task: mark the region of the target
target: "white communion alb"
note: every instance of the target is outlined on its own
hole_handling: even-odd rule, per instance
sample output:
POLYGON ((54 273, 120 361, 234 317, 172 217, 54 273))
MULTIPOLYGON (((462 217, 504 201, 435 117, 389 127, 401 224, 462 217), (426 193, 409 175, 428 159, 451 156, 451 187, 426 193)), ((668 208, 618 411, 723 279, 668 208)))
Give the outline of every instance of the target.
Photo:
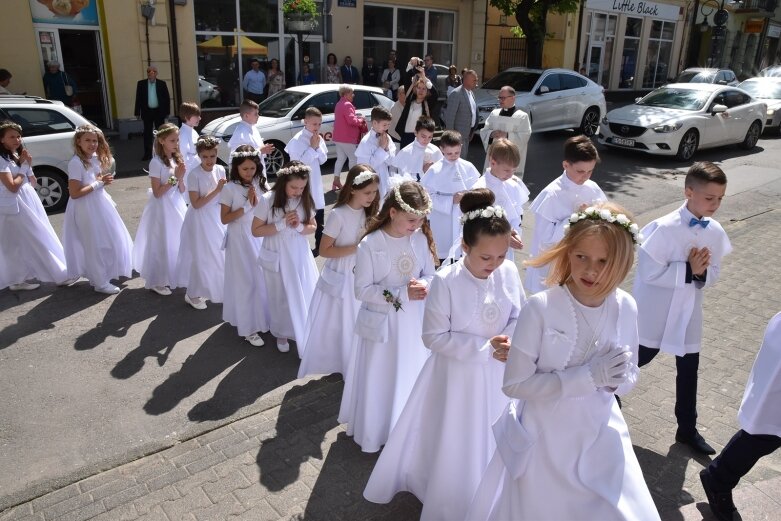
MULTIPOLYGON (((480 131, 480 136, 486 152, 492 140, 491 134, 495 131, 499 131, 507 133, 506 137, 518 147, 520 154, 520 161, 518 166, 515 171, 518 176, 523 177, 525 168, 528 144, 532 131, 530 119, 522 109, 514 108, 512 115, 506 115, 507 113, 503 108, 495 108, 486 119, 483 127, 480 131)), ((484 170, 490 166, 489 157, 486 155, 484 170)))
POLYGON ((759 435, 770 435, 781 436, 781 409, 779 409, 778 398, 781 394, 781 313, 777 313, 769 322, 765 332, 764 339, 748 379, 738 417, 741 428, 750 434, 759 435))
POLYGON ((321 137, 317 148, 312 148, 310 140, 314 134, 305 128, 295 135, 288 143, 285 148, 291 160, 297 160, 301 161, 311 169, 311 173, 309 177, 310 191, 315 204, 315 209, 320 210, 325 208, 325 202, 321 170, 320 165, 326 162, 328 153, 327 146, 325 140, 321 137))
POLYGON ((376 131, 370 130, 361 140, 356 149, 355 153, 356 159, 358 164, 367 164, 373 168, 380 178, 379 194, 382 200, 389 190, 389 184, 390 172, 389 167, 393 165, 393 160, 396 153, 396 144, 388 137, 388 149, 386 150, 379 146, 379 135, 376 131))

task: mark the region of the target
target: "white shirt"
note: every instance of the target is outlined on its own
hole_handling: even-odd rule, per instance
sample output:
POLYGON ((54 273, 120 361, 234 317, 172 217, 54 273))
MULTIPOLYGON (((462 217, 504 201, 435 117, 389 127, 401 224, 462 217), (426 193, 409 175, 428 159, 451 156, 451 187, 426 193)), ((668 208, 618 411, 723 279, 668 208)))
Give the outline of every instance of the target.
POLYGON ((378 142, 379 138, 378 133, 372 129, 364 136, 356 149, 355 154, 357 162, 370 165, 380 177, 380 185, 379 189, 381 198, 383 199, 389 188, 389 179, 390 173, 388 167, 393 164, 393 159, 396 153, 396 147, 394 142, 388 137, 388 149, 386 150, 380 147, 378 142))
POLYGON ((414 180, 418 180, 424 175, 423 166, 425 162, 435 163, 443 158, 441 150, 431 143, 425 146, 421 145, 416 139, 397 153, 393 161, 393 166, 395 166, 401 176, 414 180))
POLYGON ((310 143, 313 133, 304 128, 295 135, 287 144, 285 149, 291 160, 297 160, 301 161, 311 168, 310 182, 310 190, 315 204, 315 208, 319 210, 325 208, 324 192, 323 187, 320 167, 327 159, 327 145, 322 137, 317 148, 313 148, 310 143))
POLYGON ((182 124, 179 133, 179 148, 186 166, 188 173, 191 169, 200 164, 200 159, 198 156, 196 149, 195 144, 198 139, 198 134, 193 128, 186 124, 182 124))
MULTIPOLYGON (((233 134, 228 144, 229 148, 232 154, 240 145, 250 145, 257 150, 260 151, 264 145, 264 142, 259 131, 256 126, 248 124, 244 121, 240 121, 235 129, 233 134)), ((266 175, 265 159, 266 155, 261 152, 260 159, 264 176, 266 175)))
POLYGON ((477 109, 473 91, 465 89, 467 93, 469 101, 471 112, 472 114, 471 127, 474 128, 476 124, 477 118, 477 109))

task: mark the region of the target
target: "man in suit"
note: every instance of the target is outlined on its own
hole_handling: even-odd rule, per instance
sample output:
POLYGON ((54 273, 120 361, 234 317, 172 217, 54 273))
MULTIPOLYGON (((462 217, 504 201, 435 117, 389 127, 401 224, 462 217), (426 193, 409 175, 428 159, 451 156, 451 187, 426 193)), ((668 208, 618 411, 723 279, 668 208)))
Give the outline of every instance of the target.
POLYGON ((460 158, 467 159, 470 141, 478 123, 478 111, 473 91, 477 84, 478 78, 474 70, 469 69, 463 72, 463 81, 462 85, 454 89, 448 96, 447 107, 445 111, 444 120, 445 127, 450 130, 455 130, 462 134, 463 140, 463 144, 460 158))
POLYGON ((369 56, 365 58, 366 61, 362 69, 362 77, 364 85, 375 86, 375 87, 379 85, 379 79, 382 72, 379 66, 374 63, 373 57, 369 56))
POLYGON ((170 112, 170 96, 166 83, 162 80, 157 79, 158 71, 155 65, 148 65, 147 70, 147 79, 138 81, 137 85, 134 114, 142 120, 144 128, 143 132, 144 150, 143 161, 151 159, 153 146, 153 130, 157 128, 164 123, 170 112))
POLYGON ((359 83, 359 72, 357 68, 352 65, 352 60, 350 56, 345 56, 343 66, 340 67, 341 76, 344 84, 355 84, 359 83))

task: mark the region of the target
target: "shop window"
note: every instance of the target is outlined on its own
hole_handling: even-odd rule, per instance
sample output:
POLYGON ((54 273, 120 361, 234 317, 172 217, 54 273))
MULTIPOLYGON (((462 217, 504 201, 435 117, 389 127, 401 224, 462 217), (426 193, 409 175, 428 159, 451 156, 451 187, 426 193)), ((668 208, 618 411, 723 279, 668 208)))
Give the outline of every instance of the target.
POLYGON ((403 72, 409 59, 414 56, 422 58, 426 54, 432 54, 436 63, 447 65, 451 64, 453 59, 456 17, 454 12, 369 5, 364 5, 364 57, 372 56, 383 68, 387 66, 387 55, 392 48, 397 50, 397 67, 403 72))
POLYGON ((643 88, 655 88, 664 84, 668 81, 668 77, 675 72, 670 64, 675 26, 674 22, 658 20, 653 20, 646 59, 646 64, 643 77, 643 88))
POLYGON ((234 31, 238 26, 236 16, 236 0, 194 0, 195 26, 197 31, 234 31))
POLYGON ((268 33, 277 32, 278 28, 278 19, 279 13, 277 1, 273 0, 260 1, 256 0, 239 0, 240 14, 240 18, 241 22, 240 27, 242 31, 249 32, 257 32, 268 33))
POLYGON ((626 25, 620 69, 619 88, 626 89, 630 89, 634 87, 634 81, 637 73, 638 61, 638 57, 643 18, 638 18, 628 17, 626 21, 626 25))

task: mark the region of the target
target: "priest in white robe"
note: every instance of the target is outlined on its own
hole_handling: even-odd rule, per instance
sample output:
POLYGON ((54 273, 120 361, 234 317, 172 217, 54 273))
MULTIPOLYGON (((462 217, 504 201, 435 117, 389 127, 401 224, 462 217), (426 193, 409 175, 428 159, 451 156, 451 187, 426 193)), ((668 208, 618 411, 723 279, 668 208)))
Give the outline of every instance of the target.
MULTIPOLYGON (((522 178, 524 173, 528 144, 532 131, 530 118, 527 113, 515 106, 515 90, 510 86, 505 86, 500 89, 498 96, 500 104, 499 108, 492 111, 485 121, 484 126, 479 132, 486 152, 493 139, 507 138, 519 147, 521 159, 514 175, 522 178)), ((489 167, 487 154, 483 171, 489 167)))

